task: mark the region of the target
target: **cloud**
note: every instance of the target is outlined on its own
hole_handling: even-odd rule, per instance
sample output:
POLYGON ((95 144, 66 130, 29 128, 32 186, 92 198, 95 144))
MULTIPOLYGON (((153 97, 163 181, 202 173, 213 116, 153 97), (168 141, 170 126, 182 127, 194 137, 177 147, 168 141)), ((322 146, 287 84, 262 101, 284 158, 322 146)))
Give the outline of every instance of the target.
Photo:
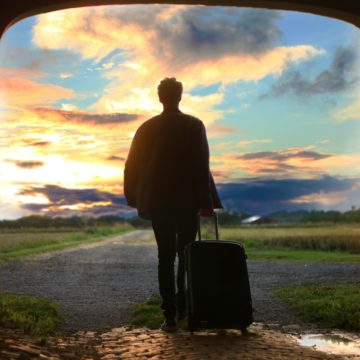
POLYGON ((256 178, 244 180, 238 183, 220 184, 218 186, 219 193, 223 203, 227 208, 236 209, 246 212, 256 214, 267 214, 279 211, 293 211, 303 209, 320 209, 329 208, 345 210, 349 208, 349 204, 352 200, 354 204, 360 199, 360 195, 357 189, 360 179, 356 178, 343 178, 326 176, 321 178, 311 179, 258 179, 256 178), (326 201, 326 197, 331 200, 326 201))
POLYGON ((126 215, 133 214, 134 210, 127 206, 124 196, 98 190, 94 188, 67 188, 55 185, 46 185, 41 187, 35 186, 25 187, 19 191, 19 195, 24 196, 29 196, 34 197, 43 196, 47 199, 48 203, 28 203, 22 204, 21 208, 32 213, 38 213, 50 216, 68 216, 77 215, 88 216, 117 215, 121 216, 126 215))
POLYGON ((152 58, 145 54, 143 58, 126 62, 120 67, 106 74, 111 79, 111 83, 93 107, 97 111, 106 111, 135 112, 149 117, 159 112, 160 106, 156 91, 156 87, 160 80, 166 75, 176 74, 177 78, 184 83, 185 93, 181 104, 185 112, 189 112, 202 119, 208 125, 222 118, 223 112, 215 107, 223 101, 224 95, 222 91, 202 96, 188 94, 191 90, 200 84, 204 86, 219 83, 225 85, 239 81, 258 81, 270 74, 279 74, 293 61, 303 61, 319 54, 318 50, 310 46, 303 45, 289 48, 282 47, 276 48, 256 57, 248 55, 228 56, 220 57, 216 60, 195 62, 190 65, 176 69, 172 63, 163 63, 162 59, 152 58))
POLYGON ((227 153, 220 156, 211 156, 211 168, 220 173, 227 174, 225 178, 217 178, 218 181, 224 181, 235 177, 244 176, 271 176, 284 178, 285 177, 313 177, 320 174, 326 174, 341 163, 345 168, 349 163, 349 159, 339 159, 339 157, 332 154, 322 153, 308 150, 308 148, 289 148, 291 149, 268 151, 237 153, 227 153))
POLYGON ((0 54, 0 63, 8 67, 13 67, 15 66, 26 71, 37 71, 46 73, 53 72, 66 73, 73 72, 79 63, 79 56, 72 52, 53 49, 48 49, 36 47, 21 47, 17 46, 15 47, 5 43, 0 54))
POLYGON ((122 161, 122 162, 126 160, 126 158, 115 155, 111 155, 113 156, 109 156, 107 159, 107 160, 114 161, 122 161))
POLYGON ((6 68, 2 67, 1 69, 0 67, 0 76, 3 77, 11 77, 22 78, 22 77, 34 79, 44 77, 44 73, 40 71, 31 70, 27 69, 20 69, 6 68))
POLYGON ((76 74, 68 72, 63 72, 65 73, 60 73, 59 77, 62 79, 67 79, 72 77, 76 74))
MULTIPOLYGON (((79 53, 83 58, 94 60, 102 68, 107 67, 105 75, 110 81, 92 110, 99 112, 117 112, 136 113, 146 116, 151 116, 158 112, 160 107, 156 92, 156 86, 163 76, 175 76, 184 83, 185 92, 189 92, 200 84, 205 86, 217 83, 225 85, 239 81, 257 81, 271 74, 279 74, 287 68, 291 62, 304 61, 323 53, 312 46, 304 45, 289 47, 278 46, 281 39, 281 33, 278 23, 281 14, 276 11, 217 7, 215 12, 212 8, 199 6, 145 5, 123 5, 118 7, 100 7, 69 10, 40 15, 34 29, 33 41, 38 46, 49 49, 66 49, 79 53)), ((191 112, 204 120, 207 125, 222 118, 222 111, 213 109, 223 100, 223 89, 218 92, 205 96, 197 96, 200 100, 189 94, 184 94, 182 105, 191 102, 191 112), (204 102, 208 107, 204 113, 204 102)))
POLYGON ((354 102, 353 103, 338 110, 334 113, 334 118, 339 121, 356 120, 360 120, 360 95, 357 95, 354 102))
POLYGON ((47 146, 51 144, 51 142, 47 141, 37 141, 33 142, 29 142, 28 145, 31 146, 39 147, 43 147, 47 146))
POLYGON ((137 120, 138 116, 135 114, 122 113, 102 114, 93 113, 77 111, 63 110, 51 108, 34 108, 33 110, 37 115, 57 118, 61 118, 65 120, 71 121, 84 122, 84 123, 89 122, 99 125, 113 124, 120 123, 125 123, 137 120))
POLYGON ((334 54, 332 61, 328 69, 324 70, 311 79, 304 76, 305 71, 300 72, 294 70, 290 70, 283 73, 278 80, 271 88, 269 93, 265 94, 260 97, 262 99, 272 96, 280 96, 289 93, 298 96, 308 96, 322 94, 335 93, 347 90, 352 88, 359 78, 354 69, 356 63, 358 50, 353 47, 340 47, 334 54))
POLYGON ((215 136, 218 137, 226 136, 230 134, 240 133, 239 132, 239 130, 235 128, 223 125, 213 124, 211 124, 211 125, 207 127, 207 131, 210 136, 209 137, 215 136))
POLYGON ((35 195, 42 194, 49 200, 50 204, 65 205, 73 205, 79 203, 109 202, 116 204, 126 204, 124 196, 98 190, 94 188, 67 188, 55 185, 46 185, 41 187, 31 186, 20 190, 19 195, 35 195))
POLYGON ((31 213, 31 214, 35 214, 44 215, 52 217, 69 217, 73 216, 94 217, 107 216, 107 215, 123 217, 130 217, 136 215, 136 210, 131 208, 126 205, 114 205, 94 204, 86 206, 81 206, 79 205, 75 207, 57 206, 51 206, 44 204, 32 204, 31 203, 22 205, 22 209, 31 213))
POLYGON ((293 199, 288 200, 290 203, 301 204, 309 204, 313 205, 316 204, 320 204, 326 206, 335 206, 340 203, 347 199, 348 195, 348 191, 336 191, 330 192, 320 191, 318 192, 299 196, 293 199))
POLYGON ((258 55, 267 51, 280 41, 281 32, 276 22, 280 17, 280 12, 266 10, 217 8, 215 13, 211 8, 201 7, 188 7, 176 13, 167 21, 160 23, 155 28, 159 38, 158 47, 161 56, 183 65, 190 62, 213 59, 228 55, 241 54, 247 54, 258 55))
POLYGON ((240 141, 235 145, 238 147, 243 147, 254 144, 261 143, 271 143, 274 141, 270 139, 252 139, 250 140, 244 140, 240 141))
POLYGON ((33 80, 22 77, 1 76, 0 73, 1 93, 2 101, 5 106, 11 106, 20 107, 29 105, 33 106, 38 105, 50 104, 54 103, 60 99, 74 97, 74 91, 57 85, 40 83, 33 80))
POLYGON ((256 159, 254 160, 263 159, 268 159, 276 161, 284 161, 296 158, 304 159, 309 160, 318 160, 327 158, 333 155, 328 154, 322 154, 314 151, 310 151, 302 150, 294 149, 296 150, 278 151, 268 151, 256 152, 246 153, 238 156, 239 159, 256 159))
POLYGON ((115 44, 129 54, 139 53, 141 47, 154 53, 160 58, 183 65, 190 62, 207 59, 213 59, 223 55, 240 54, 251 54, 258 55, 270 49, 280 40, 281 32, 277 22, 281 16, 281 12, 256 9, 244 9, 217 7, 216 12, 207 7, 195 6, 179 6, 163 5, 147 6, 142 5, 128 6, 123 5, 118 7, 103 7, 83 9, 75 9, 45 14, 38 17, 38 22, 34 28, 34 41, 37 45, 46 49, 66 48, 76 52, 80 52, 82 56, 99 60, 109 55, 113 50, 115 44), (131 41, 128 41, 127 34, 132 34, 131 41), (72 37, 66 36, 71 32, 72 37), (60 29, 59 23, 63 24, 60 29))
POLYGON ((44 165, 44 162, 40 161, 29 160, 27 161, 13 161, 16 165, 17 166, 21 168, 28 169, 32 169, 40 167, 44 165))

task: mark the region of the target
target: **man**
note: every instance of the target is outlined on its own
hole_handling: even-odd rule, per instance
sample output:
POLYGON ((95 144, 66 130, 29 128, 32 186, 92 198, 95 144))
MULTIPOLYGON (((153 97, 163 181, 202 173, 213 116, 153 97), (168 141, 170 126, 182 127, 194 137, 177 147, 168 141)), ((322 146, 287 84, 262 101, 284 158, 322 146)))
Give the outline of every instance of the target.
POLYGON ((176 315, 179 320, 185 316, 186 301, 185 291, 184 249, 187 244, 195 240, 198 227, 198 219, 199 213, 204 216, 212 216, 214 208, 222 208, 209 167, 209 149, 204 125, 200 120, 192 116, 184 114, 179 110, 179 105, 182 95, 182 84, 174 78, 164 78, 158 86, 159 101, 163 104, 163 112, 147 121, 140 126, 135 135, 125 164, 124 181, 124 192, 129 205, 138 209, 139 216, 151 220, 158 248, 158 269, 159 287, 165 320, 161 328, 165 331, 176 331, 176 315), (175 278, 174 265, 176 254, 178 253, 177 294, 175 288, 175 278))

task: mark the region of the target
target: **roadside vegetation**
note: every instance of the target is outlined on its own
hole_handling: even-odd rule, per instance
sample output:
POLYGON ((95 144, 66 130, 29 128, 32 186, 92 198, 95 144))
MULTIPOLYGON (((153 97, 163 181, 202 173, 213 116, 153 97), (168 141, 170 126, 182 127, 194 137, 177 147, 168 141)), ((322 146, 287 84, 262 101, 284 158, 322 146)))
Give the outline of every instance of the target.
POLYGON ((30 334, 43 337, 59 335, 59 330, 64 320, 59 311, 57 304, 47 299, 35 296, 31 296, 8 294, 0 294, 0 327, 20 329, 30 334))
POLYGON ((332 328, 338 328, 352 330, 360 330, 360 284, 348 284, 346 285, 320 285, 292 286, 275 290, 275 294, 286 302, 290 309, 304 320, 332 328))
MULTIPOLYGON (((332 262, 360 262, 360 226, 357 224, 317 224, 318 225, 287 225, 279 226, 269 225, 226 227, 220 228, 220 239, 243 243, 247 254, 250 259, 277 259, 332 262)), ((214 239, 213 224, 206 224, 203 230, 203 238, 214 239)))
POLYGON ((0 261, 6 261, 22 257, 51 251, 60 250, 69 247, 85 243, 89 243, 103 240, 110 236, 115 236, 134 229, 130 224, 125 223, 112 226, 106 226, 90 227, 82 229, 70 228, 46 228, 39 229, 35 228, 9 229, 2 229, 0 232, 0 261))
POLYGON ((158 329, 160 326, 164 318, 161 308, 161 299, 159 295, 154 295, 144 302, 134 305, 131 310, 132 317, 131 324, 138 327, 146 327, 150 329, 158 329))
MULTIPOLYGON (((240 214, 224 213, 219 216, 221 239, 239 242, 243 244, 249 259, 274 259, 331 262, 360 262, 360 224, 355 222, 327 223, 320 222, 268 224, 245 226, 240 226, 240 214)), ((139 218, 123 219, 110 216, 94 219, 86 219, 78 217, 66 218, 49 218, 37 216, 31 216, 12 221, 8 220, 0 221, 0 262, 39 253, 58 250, 88 242, 100 241, 106 237, 123 233, 135 229, 150 229, 150 222, 139 218)), ((203 219, 202 234, 204 239, 214 239, 215 236, 211 219, 203 219)), ((333 214, 317 212, 307 212, 307 217, 316 219, 333 214)))
MULTIPOLYGON (((274 290, 276 296, 283 300, 289 308, 292 311, 304 320, 327 328, 334 328, 352 330, 360 330, 360 284, 344 284, 340 285, 318 285, 292 286, 274 290)), ((151 329, 155 329, 159 328, 163 320, 161 306, 161 300, 159 295, 154 295, 143 303, 135 304, 132 309, 132 319, 131 324, 138 327, 146 327, 151 329)), ((186 329, 186 320, 179 324, 180 328, 186 329)))
MULTIPOLYGON (((161 308, 161 300, 160 295, 156 294, 150 297, 149 299, 142 303, 137 304, 132 307, 131 312, 132 317, 131 324, 136 327, 145 327, 151 329, 159 329, 164 319, 163 312, 161 308)), ((178 322, 178 328, 183 329, 183 330, 187 329, 187 320, 185 319, 178 322)))

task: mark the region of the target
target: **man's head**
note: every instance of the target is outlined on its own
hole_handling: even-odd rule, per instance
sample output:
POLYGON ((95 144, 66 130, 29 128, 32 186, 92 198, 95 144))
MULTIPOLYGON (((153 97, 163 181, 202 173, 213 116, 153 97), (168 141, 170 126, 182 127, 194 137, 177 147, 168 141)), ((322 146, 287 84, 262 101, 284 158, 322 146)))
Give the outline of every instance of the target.
POLYGON ((159 99, 161 103, 166 106, 178 106, 178 105, 181 100, 182 92, 183 90, 182 83, 177 81, 176 78, 172 77, 174 78, 164 78, 160 83, 158 86, 158 93, 159 99))

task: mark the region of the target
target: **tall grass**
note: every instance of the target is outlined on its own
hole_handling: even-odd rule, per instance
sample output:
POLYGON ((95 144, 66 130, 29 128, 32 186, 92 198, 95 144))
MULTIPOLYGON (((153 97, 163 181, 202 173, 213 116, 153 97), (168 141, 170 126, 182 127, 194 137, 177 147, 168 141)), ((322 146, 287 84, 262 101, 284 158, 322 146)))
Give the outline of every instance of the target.
MULTIPOLYGON (((266 227, 258 226, 250 227, 224 228, 220 229, 220 238, 225 240, 238 241, 242 242, 246 248, 257 250, 283 249, 302 250, 337 252, 347 252, 355 254, 360 254, 360 225, 331 225, 329 226, 307 227, 266 227)), ((211 226, 206 226, 203 231, 204 238, 214 238, 212 231, 211 226)))
POLYGON ((109 227, 95 227, 76 231, 69 229, 66 231, 62 230, 54 231, 51 229, 48 231, 41 230, 35 231, 20 231, 16 232, 12 231, 7 232, 5 231, 0 232, 0 260, 8 260, 27 255, 49 251, 57 250, 87 242, 97 241, 108 236, 120 234, 133 229, 131 225, 127 224, 120 225, 109 227))

